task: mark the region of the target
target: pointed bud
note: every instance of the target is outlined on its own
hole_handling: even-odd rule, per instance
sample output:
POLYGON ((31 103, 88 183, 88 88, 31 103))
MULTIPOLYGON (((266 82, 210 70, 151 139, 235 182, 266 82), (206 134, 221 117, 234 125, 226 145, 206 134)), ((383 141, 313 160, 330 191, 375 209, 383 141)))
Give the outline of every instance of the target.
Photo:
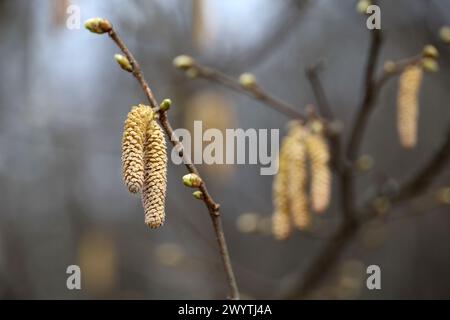
POLYGON ((450 45, 450 27, 448 26, 443 26, 440 30, 440 32, 439 32, 441 40, 442 40, 446 43, 449 43, 450 45))
POLYGON ((202 181, 201 179, 198 175, 194 174, 191 173, 191 174, 184 175, 182 179, 185 186, 195 188, 200 187, 201 183, 202 185, 202 181))
POLYGON ((173 61, 173 65, 177 68, 183 70, 187 70, 195 66, 195 61, 192 57, 185 55, 179 55, 181 56, 177 56, 173 61))
POLYGON ((432 58, 423 58, 422 61, 422 65, 424 70, 428 72, 435 72, 439 71, 439 66, 436 60, 432 58))
POLYGON ((123 70, 130 72, 134 71, 133 70, 133 68, 131 64, 128 59, 124 56, 120 54, 115 54, 114 57, 115 59, 123 70))
POLYGON ((436 59, 439 57, 439 53, 436 47, 432 45, 426 45, 423 50, 422 53, 423 57, 431 58, 436 59))
POLYGON ((239 78, 239 82, 243 88, 244 87, 246 89, 251 89, 255 87, 256 85, 256 78, 253 74, 249 73, 242 73, 239 78))
POLYGON ((170 99, 165 99, 161 102, 160 107, 160 111, 164 111, 162 112, 169 110, 171 106, 172 102, 170 99))
POLYGON ((201 200, 203 199, 203 193, 201 191, 197 190, 198 191, 194 191, 193 194, 194 198, 201 200))
POLYGON ((112 25, 108 20, 101 18, 96 17, 98 18, 92 18, 87 20, 84 24, 85 28, 94 33, 101 34, 106 33, 112 30, 112 25))

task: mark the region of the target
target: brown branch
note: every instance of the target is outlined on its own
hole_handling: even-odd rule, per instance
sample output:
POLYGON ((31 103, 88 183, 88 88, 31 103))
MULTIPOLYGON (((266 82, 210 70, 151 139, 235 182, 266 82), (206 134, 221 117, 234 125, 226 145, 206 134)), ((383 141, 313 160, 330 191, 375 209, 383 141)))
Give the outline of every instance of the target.
POLYGON ((377 93, 377 88, 374 76, 378 58, 381 49, 382 39, 381 30, 375 29, 371 31, 371 42, 368 59, 366 65, 364 80, 364 93, 363 98, 358 109, 356 117, 353 123, 346 151, 346 155, 351 162, 355 161, 357 156, 370 114, 374 107, 377 93))
MULTIPOLYGON (((212 222, 219 248, 221 258, 226 274, 230 292, 230 299, 239 299, 239 293, 226 242, 224 234, 219 210, 220 206, 214 201, 209 192, 203 179, 199 188, 203 194, 202 198, 207 208, 212 222)), ((125 55, 133 67, 132 74, 138 81, 145 93, 151 106, 155 111, 159 111, 159 105, 156 100, 150 87, 145 79, 137 61, 114 29, 108 33, 111 38, 125 55)), ((176 135, 175 135, 167 116, 167 112, 160 112, 159 120, 166 134, 169 138, 176 150, 182 155, 184 163, 188 171, 200 176, 198 171, 194 164, 191 163, 183 151, 183 146, 176 135)))
POLYGON ((343 165, 340 157, 341 153, 341 128, 334 128, 330 125, 337 123, 333 112, 330 107, 325 91, 319 77, 318 72, 322 65, 320 61, 306 68, 305 72, 314 94, 320 114, 327 122, 327 135, 330 143, 332 160, 331 163, 332 167, 339 173, 343 171, 343 165))
POLYGON ((307 67, 305 72, 307 77, 309 81, 315 97, 316 99, 317 105, 320 112, 321 116, 330 121, 334 119, 335 117, 331 109, 326 95, 318 74, 319 69, 322 67, 321 61, 311 66, 307 67))
POLYGON ((278 98, 272 96, 266 92, 260 87, 257 85, 251 88, 243 88, 238 81, 231 77, 217 70, 207 67, 196 64, 194 67, 198 72, 197 76, 223 85, 235 91, 243 93, 252 97, 262 102, 281 113, 282 113, 291 118, 305 120, 306 118, 304 114, 303 114, 294 107, 283 101, 278 98))
POLYGON ((428 161, 410 180, 401 187, 399 193, 391 200, 394 202, 401 202, 413 197, 415 197, 427 189, 433 181, 443 169, 449 160, 450 158, 450 125, 446 132, 446 136, 444 141, 437 151, 428 161))
POLYGON ((313 262, 301 276, 301 278, 292 280, 293 284, 289 286, 281 292, 278 298, 287 299, 298 299, 307 298, 312 289, 316 287, 323 277, 323 275, 330 271, 334 266, 342 252, 356 233, 358 229, 358 225, 348 224, 342 224, 325 244, 317 257, 313 261, 313 262))

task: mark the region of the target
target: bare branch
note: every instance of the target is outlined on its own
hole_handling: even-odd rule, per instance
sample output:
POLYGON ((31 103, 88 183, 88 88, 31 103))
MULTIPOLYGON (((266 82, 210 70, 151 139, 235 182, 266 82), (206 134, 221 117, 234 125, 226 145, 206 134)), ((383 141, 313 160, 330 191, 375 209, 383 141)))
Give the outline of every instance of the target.
MULTIPOLYGON (((209 192, 203 179, 199 188, 203 194, 202 198, 208 210, 219 246, 220 255, 225 270, 230 291, 230 299, 239 299, 239 293, 226 242, 224 234, 219 210, 220 206, 214 201, 209 192)), ((150 87, 145 79, 141 69, 137 61, 114 29, 108 33, 111 38, 125 55, 133 67, 132 74, 138 81, 145 93, 149 101, 150 105, 155 111, 159 111, 159 106, 150 87)), ((167 117, 167 112, 160 112, 159 120, 166 134, 179 154, 182 154, 185 165, 189 172, 200 176, 198 171, 194 164, 190 163, 183 152, 183 146, 174 132, 167 117)))
POLYGON ((255 86, 251 88, 244 88, 240 85, 238 81, 231 77, 217 70, 207 67, 196 64, 195 68, 198 72, 197 76, 204 78, 223 85, 238 92, 240 92, 250 96, 262 102, 281 113, 282 113, 291 118, 305 120, 306 118, 304 114, 303 114, 294 107, 283 101, 277 98, 272 96, 266 92, 259 86, 255 86))
POLYGON ((400 191, 393 199, 394 202, 401 202, 407 199, 414 197, 418 195, 427 189, 433 181, 445 167, 450 158, 450 126, 447 130, 445 139, 441 146, 439 147, 437 151, 428 161, 410 180, 401 187, 400 191))
POLYGON ((374 78, 374 75, 382 42, 381 30, 375 29, 371 31, 371 42, 368 59, 366 65, 364 80, 364 93, 363 98, 357 112, 357 114, 352 126, 349 142, 347 146, 346 153, 349 160, 353 162, 356 159, 367 124, 370 115, 376 100, 377 90, 376 82, 374 78))

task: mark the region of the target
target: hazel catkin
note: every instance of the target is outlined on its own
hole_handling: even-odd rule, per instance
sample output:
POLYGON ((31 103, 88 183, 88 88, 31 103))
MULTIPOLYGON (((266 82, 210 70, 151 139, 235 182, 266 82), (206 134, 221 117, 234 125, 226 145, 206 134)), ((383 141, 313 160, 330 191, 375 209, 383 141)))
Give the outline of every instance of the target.
POLYGON ((331 193, 331 175, 329 162, 330 158, 329 149, 323 134, 319 133, 312 133, 307 135, 305 140, 308 156, 310 162, 311 180, 311 206, 314 211, 319 213, 325 211, 329 204, 331 193))
POLYGON ((281 240, 285 240, 290 236, 292 229, 290 219, 289 196, 288 198, 287 188, 289 176, 288 168, 289 160, 289 150, 292 139, 288 136, 283 140, 280 152, 278 162, 279 169, 277 174, 275 177, 273 187, 273 191, 274 213, 272 219, 272 223, 273 233, 276 239, 281 240))
POLYGON ((399 86, 397 100, 397 128, 401 144, 406 148, 413 148, 417 143, 417 131, 419 111, 419 95, 420 87, 423 75, 423 69, 418 65, 411 65, 404 70, 399 79, 399 86))
POLYGON ((292 143, 291 141, 288 172, 288 183, 287 190, 290 201, 290 211, 294 225, 301 230, 307 229, 311 223, 311 218, 309 210, 309 202, 307 190, 308 182, 308 176, 306 158, 306 151, 304 141, 305 133, 301 125, 296 125, 291 129, 292 143))
POLYGON ((144 180, 142 194, 142 202, 145 212, 145 223, 151 228, 158 228, 165 222, 165 199, 167 183, 167 156, 165 136, 161 128, 157 122, 153 120, 148 127, 144 144, 144 164, 145 168, 144 180))
POLYGON ((141 104, 138 106, 134 106, 128 114, 125 122, 122 143, 122 174, 124 182, 128 189, 132 193, 137 193, 141 191, 144 177, 144 143, 147 127, 149 122, 152 117, 153 113, 150 107, 141 104))

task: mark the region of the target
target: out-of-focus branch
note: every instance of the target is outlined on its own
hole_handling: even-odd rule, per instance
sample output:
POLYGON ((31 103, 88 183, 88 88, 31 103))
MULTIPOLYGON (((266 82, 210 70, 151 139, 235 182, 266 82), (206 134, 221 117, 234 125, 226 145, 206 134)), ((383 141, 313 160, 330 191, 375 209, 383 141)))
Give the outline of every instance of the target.
POLYGON ((367 124, 370 115, 376 100, 377 90, 376 80, 374 76, 381 47, 382 41, 382 37, 381 30, 375 29, 371 31, 371 41, 368 58, 365 69, 364 80, 364 92, 362 100, 357 110, 357 114, 352 126, 351 127, 350 138, 346 150, 346 155, 350 161, 354 161, 356 159, 367 124))
MULTIPOLYGON (((344 222, 336 231, 332 237, 326 242, 322 250, 314 261, 307 270, 295 283, 289 290, 283 290, 278 297, 289 298, 302 298, 307 297, 311 290, 315 288, 325 274, 334 267, 341 253, 349 245, 356 234, 361 227, 372 220, 378 217, 378 214, 372 206, 365 206, 364 212, 360 212, 360 215, 351 223, 344 222)), ((437 150, 426 163, 410 180, 401 187, 399 193, 388 198, 392 205, 391 211, 398 205, 419 196, 425 192, 432 182, 446 166, 450 159, 450 126, 447 130, 445 140, 437 150)), ((373 202, 373 199, 368 202, 373 202)), ((384 215, 388 214, 385 211, 384 215)))
MULTIPOLYGON (((374 108, 377 96, 387 80, 400 73, 410 65, 420 62, 422 56, 415 56, 392 64, 390 68, 385 69, 379 78, 375 77, 376 68, 382 42, 381 30, 372 30, 371 41, 364 77, 364 91, 362 100, 358 109, 356 117, 351 128, 350 136, 345 153, 345 158, 341 161, 344 165, 338 175, 341 192, 340 196, 343 221, 330 239, 325 244, 322 250, 301 278, 297 279, 294 285, 280 296, 290 298, 299 298, 306 297, 318 284, 325 274, 333 268, 343 250, 350 244, 351 240, 362 225, 377 217, 377 212, 373 206, 366 206, 362 212, 354 207, 354 188, 353 165, 346 165, 346 159, 353 163, 357 158, 370 115, 374 108)), ((397 195, 387 199, 394 204, 398 204, 403 201, 411 199, 425 191, 432 181, 444 167, 450 156, 450 129, 448 130, 445 142, 425 166, 408 182, 402 187, 397 195)), ((327 107, 327 101, 318 77, 313 73, 314 69, 310 69, 307 74, 312 86, 324 116, 331 116, 327 107)))
POLYGON ((285 115, 291 118, 304 120, 306 119, 305 115, 289 104, 271 95, 265 91, 259 86, 255 84, 255 85, 244 88, 237 80, 217 70, 196 64, 191 68, 196 71, 196 76, 221 84, 235 91, 243 93, 252 97, 264 103, 268 106, 285 115))
POLYGON ((322 117, 331 121, 335 118, 334 114, 330 107, 328 100, 318 74, 322 66, 322 64, 320 61, 306 68, 305 72, 315 96, 318 108, 322 117))
MULTIPOLYGON (((175 148, 182 156, 186 167, 189 172, 200 176, 196 167, 186 157, 184 153, 182 144, 174 133, 167 116, 167 111, 159 111, 159 106, 150 87, 145 79, 139 64, 121 38, 112 27, 107 33, 127 58, 132 67, 131 71, 133 75, 137 80, 144 91, 153 110, 160 113, 159 120, 166 134, 169 138, 175 148)), ((214 229, 219 248, 220 254, 226 274, 230 292, 230 299, 239 299, 239 293, 232 266, 224 234, 219 210, 220 206, 214 200, 210 194, 203 179, 199 187, 202 194, 201 198, 208 210, 214 229)))
POLYGON ((326 130, 331 149, 331 162, 332 166, 338 173, 342 172, 344 165, 343 167, 341 156, 341 128, 336 128, 337 122, 334 114, 331 108, 326 94, 318 73, 322 66, 320 61, 308 67, 307 67, 305 72, 314 94, 320 115, 327 121, 328 125, 326 130))
POLYGON ((445 167, 450 158, 450 126, 449 126, 446 133, 445 140, 435 153, 422 168, 418 170, 416 174, 407 182, 401 187, 399 193, 391 199, 394 202, 401 202, 418 195, 427 189, 433 181, 445 167))

